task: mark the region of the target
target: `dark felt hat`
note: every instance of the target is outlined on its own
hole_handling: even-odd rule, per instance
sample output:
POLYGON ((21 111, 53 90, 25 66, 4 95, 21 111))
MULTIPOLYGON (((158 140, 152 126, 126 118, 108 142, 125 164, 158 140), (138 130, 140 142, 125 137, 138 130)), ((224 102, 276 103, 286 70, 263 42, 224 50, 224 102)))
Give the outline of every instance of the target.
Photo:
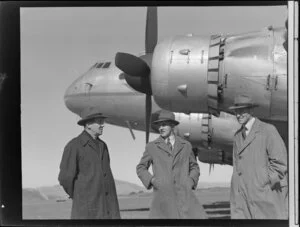
POLYGON ((157 125, 157 124, 162 122, 166 122, 166 121, 174 123, 174 125, 178 125, 179 123, 179 122, 175 120, 175 116, 173 112, 168 111, 164 110, 162 110, 159 115, 157 120, 153 121, 152 123, 153 125, 157 125))
POLYGON ((259 106, 256 104, 254 104, 251 98, 247 96, 243 95, 240 95, 236 97, 235 96, 234 105, 229 107, 228 109, 231 110, 239 109, 244 108, 253 108, 259 106))
POLYGON ((91 108, 84 110, 81 115, 82 119, 77 122, 78 125, 84 126, 87 121, 93 120, 97 118, 108 118, 101 113, 95 109, 91 108))

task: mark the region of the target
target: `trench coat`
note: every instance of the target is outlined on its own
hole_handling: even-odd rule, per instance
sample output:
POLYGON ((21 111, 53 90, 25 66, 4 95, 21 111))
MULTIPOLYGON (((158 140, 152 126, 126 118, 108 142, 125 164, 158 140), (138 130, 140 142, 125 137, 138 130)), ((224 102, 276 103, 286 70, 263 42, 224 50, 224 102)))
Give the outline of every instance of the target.
POLYGON ((251 130, 245 140, 243 140, 241 130, 238 130, 234 138, 233 151, 233 173, 231 183, 230 201, 231 209, 231 219, 287 219, 287 158, 287 151, 284 143, 278 132, 274 126, 263 122, 256 118, 251 130))
POLYGON ((203 207, 199 202, 193 191, 197 186, 200 173, 199 167, 196 160, 190 143, 176 136, 173 151, 167 146, 163 138, 161 137, 147 144, 143 155, 139 163, 136 168, 137 174, 143 184, 147 189, 151 189, 153 187, 153 199, 151 204, 149 218, 180 219, 184 218, 191 219, 202 219, 207 217, 203 207), (153 176, 148 170, 151 164, 152 164, 153 176), (152 177, 155 177, 154 186, 151 183, 152 177))
POLYGON ((119 206, 114 179, 111 171, 109 155, 107 145, 100 139, 95 140, 84 130, 79 136, 71 140, 65 147, 60 165, 60 170, 58 179, 63 188, 73 201, 71 215, 71 219, 119 219, 120 217, 119 206))

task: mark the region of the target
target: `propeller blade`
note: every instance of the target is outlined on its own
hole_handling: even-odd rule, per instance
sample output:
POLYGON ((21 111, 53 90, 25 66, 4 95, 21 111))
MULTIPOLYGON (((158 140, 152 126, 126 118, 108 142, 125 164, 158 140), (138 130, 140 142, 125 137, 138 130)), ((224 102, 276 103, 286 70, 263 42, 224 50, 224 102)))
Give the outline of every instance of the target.
POLYGON ((127 74, 137 77, 144 77, 149 75, 150 71, 150 69, 146 62, 140 58, 130 54, 126 53, 118 52, 115 57, 115 65, 121 70, 127 74))
POLYGON ((157 43, 158 30, 157 19, 157 7, 148 7, 147 10, 146 28, 145 41, 145 50, 146 54, 149 53, 153 53, 155 47, 157 43))
POLYGON ((149 141, 150 128, 151 120, 152 104, 151 95, 146 95, 145 110, 145 115, 146 131, 146 143, 150 142, 149 141))
POLYGON ((143 77, 135 77, 125 73, 123 73, 119 74, 123 77, 123 75, 128 85, 132 87, 133 89, 142 93, 150 95, 152 94, 151 85, 149 80, 149 76, 143 77))

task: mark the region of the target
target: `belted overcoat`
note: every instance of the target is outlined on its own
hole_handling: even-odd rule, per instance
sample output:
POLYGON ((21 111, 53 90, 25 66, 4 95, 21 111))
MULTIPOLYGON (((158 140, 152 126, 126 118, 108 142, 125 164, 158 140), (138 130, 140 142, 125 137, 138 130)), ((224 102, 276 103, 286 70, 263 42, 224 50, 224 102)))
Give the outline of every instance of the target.
POLYGON ((72 205, 71 218, 74 219, 119 219, 120 217, 119 206, 114 179, 111 171, 109 155, 107 146, 104 141, 99 139, 95 140, 84 130, 79 136, 71 140, 65 147, 60 165, 60 170, 58 179, 63 188, 73 201, 72 205))
POLYGON ((151 189, 153 185, 151 183, 151 178, 155 176, 153 191, 154 194, 149 215, 150 218, 179 219, 183 218, 192 219, 201 219, 206 218, 206 213, 192 190, 192 189, 196 189, 200 173, 199 167, 189 142, 177 136, 176 136, 173 150, 171 151, 161 136, 159 138, 147 144, 143 155, 140 161, 136 168, 138 176, 147 189, 151 189), (153 176, 148 170, 151 164, 152 164, 153 176))
POLYGON ((233 173, 231 183, 230 203, 231 205, 231 219, 287 219, 287 158, 287 153, 285 145, 277 130, 273 125, 263 122, 256 118, 251 130, 244 141, 241 130, 236 133, 233 146, 233 173))

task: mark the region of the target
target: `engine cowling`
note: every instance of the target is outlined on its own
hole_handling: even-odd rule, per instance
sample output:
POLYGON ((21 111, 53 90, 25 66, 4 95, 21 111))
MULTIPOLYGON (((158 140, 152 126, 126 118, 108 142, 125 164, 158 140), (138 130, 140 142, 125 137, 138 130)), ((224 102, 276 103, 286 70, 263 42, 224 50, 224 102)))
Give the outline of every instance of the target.
POLYGON ((214 35, 207 37, 187 35, 188 36, 177 36, 166 39, 157 45, 154 51, 153 56, 151 70, 151 82, 152 94, 156 102, 160 107, 174 112, 195 113, 209 113, 219 117, 220 111, 228 111, 228 107, 232 105, 237 95, 246 95, 251 97, 258 106, 255 110, 255 115, 261 119, 286 121, 287 117, 287 61, 286 52, 283 45, 285 28, 274 28, 270 26, 260 31, 242 34, 226 36, 214 35))
POLYGON ((208 112, 207 101, 208 94, 207 83, 208 55, 210 41, 210 37, 195 37, 191 35, 186 36, 177 36, 166 39, 157 45, 153 54, 151 74, 151 85, 154 98, 157 104, 163 108, 171 110, 175 112, 183 112, 187 113, 196 112, 208 112))

